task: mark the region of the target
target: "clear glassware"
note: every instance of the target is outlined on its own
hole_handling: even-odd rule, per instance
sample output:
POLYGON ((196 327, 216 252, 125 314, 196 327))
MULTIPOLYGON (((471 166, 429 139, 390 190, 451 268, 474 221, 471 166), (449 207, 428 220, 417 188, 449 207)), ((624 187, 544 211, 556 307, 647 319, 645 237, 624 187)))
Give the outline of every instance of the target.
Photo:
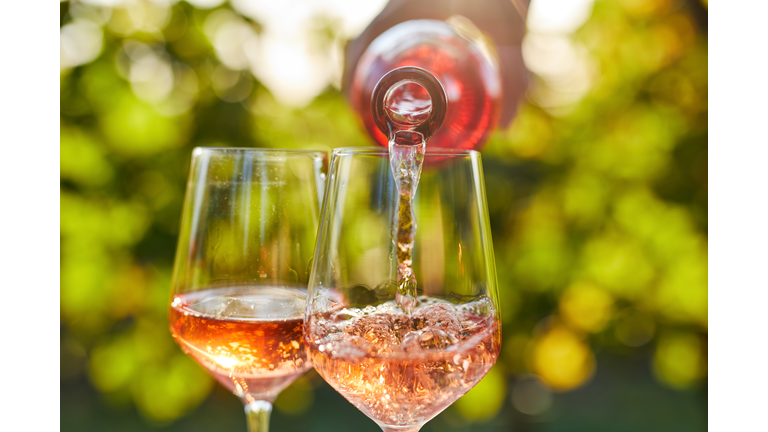
POLYGON ((311 368, 302 339, 303 316, 306 299, 306 289, 319 219, 319 208, 325 183, 326 153, 312 151, 220 148, 196 148, 193 153, 182 218, 172 283, 169 319, 172 335, 181 348, 244 402, 250 432, 267 431, 273 401, 282 390, 311 368))
POLYGON ((329 171, 330 176, 309 284, 304 336, 315 369, 334 388, 385 431, 416 431, 478 383, 496 361, 500 350, 501 330, 496 275, 480 155, 477 151, 428 148, 412 208, 419 226, 415 233, 412 267, 417 281, 418 303, 410 315, 397 305, 397 256, 393 239, 393 218, 397 209, 398 193, 390 168, 388 150, 383 148, 344 148, 333 150, 329 171))

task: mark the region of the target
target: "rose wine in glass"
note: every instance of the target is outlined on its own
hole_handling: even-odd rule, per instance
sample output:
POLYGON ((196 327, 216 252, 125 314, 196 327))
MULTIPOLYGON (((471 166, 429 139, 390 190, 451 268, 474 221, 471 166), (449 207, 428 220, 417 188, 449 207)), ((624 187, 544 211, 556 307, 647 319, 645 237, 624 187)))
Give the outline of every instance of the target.
POLYGON ((182 219, 169 305, 169 322, 172 335, 181 348, 243 402, 250 432, 266 432, 273 402, 278 394, 311 367, 302 337, 309 263, 312 258, 324 185, 326 153, 310 151, 221 148, 196 148, 193 154, 182 219))
POLYGON ((422 423, 432 418, 477 384, 494 364, 499 354, 500 344, 499 324, 491 313, 493 307, 487 298, 457 306, 435 298, 422 297, 412 316, 407 315, 392 301, 380 304, 372 310, 345 308, 326 317, 313 316, 311 326, 315 328, 311 349, 315 368, 326 381, 369 417, 382 426, 422 423))
POLYGON ((476 151, 425 147, 417 153, 393 158, 407 164, 413 159, 421 159, 417 190, 407 184, 408 196, 403 198, 402 170, 391 167, 392 148, 335 148, 330 162, 328 191, 321 220, 308 290, 304 337, 315 369, 332 387, 386 431, 416 431, 477 384, 496 362, 500 351, 501 329, 495 268, 480 157, 476 151), (404 280, 403 267, 410 272, 404 280))
POLYGON ((182 294, 174 298, 170 313, 171 332, 183 350, 211 373, 217 380, 236 395, 245 398, 249 403, 258 400, 270 400, 312 366, 306 355, 302 338, 303 317, 307 290, 261 286, 212 289, 182 294))

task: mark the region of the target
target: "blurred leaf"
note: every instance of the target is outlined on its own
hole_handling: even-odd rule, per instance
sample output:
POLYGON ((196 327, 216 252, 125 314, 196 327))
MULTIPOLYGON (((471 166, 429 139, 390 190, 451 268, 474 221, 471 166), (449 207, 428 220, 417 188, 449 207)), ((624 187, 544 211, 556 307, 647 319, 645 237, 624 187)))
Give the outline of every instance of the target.
POLYGON ((506 378, 501 370, 501 366, 494 366, 482 380, 465 395, 455 403, 456 410, 463 416, 468 419, 478 421, 487 420, 492 418, 501 408, 505 400, 507 390, 506 385, 506 378))
POLYGON ((117 154, 129 156, 148 156, 158 152, 182 145, 185 140, 185 134, 188 130, 186 123, 190 120, 184 116, 172 118, 161 116, 154 108, 147 104, 130 97, 124 97, 113 100, 113 108, 101 118, 100 125, 102 131, 117 154))
POLYGON ((89 186, 97 186, 102 185, 111 180, 114 175, 114 170, 106 158, 103 150, 94 139, 77 129, 62 128, 60 142, 60 178, 71 180, 89 186))
POLYGON ((590 332, 595 332, 603 329, 611 317, 612 313, 613 299, 607 292, 589 284, 578 283, 571 286, 560 298, 560 311, 562 315, 569 323, 582 330, 590 332))
POLYGON ((565 391, 572 390, 584 384, 594 374, 595 366, 594 356, 585 340, 577 334, 565 327, 558 325, 547 331, 534 341, 531 360, 533 369, 549 386, 558 391, 565 391))
POLYGON ((279 394, 275 402, 275 407, 282 412, 294 416, 303 414, 313 407, 314 399, 314 392, 310 381, 305 375, 293 383, 279 394))
POLYGON ((694 334, 674 332, 665 334, 660 338, 654 355, 653 368, 655 374, 662 382, 674 388, 687 388, 694 384, 706 371, 706 367, 701 356, 702 348, 700 340, 694 334))

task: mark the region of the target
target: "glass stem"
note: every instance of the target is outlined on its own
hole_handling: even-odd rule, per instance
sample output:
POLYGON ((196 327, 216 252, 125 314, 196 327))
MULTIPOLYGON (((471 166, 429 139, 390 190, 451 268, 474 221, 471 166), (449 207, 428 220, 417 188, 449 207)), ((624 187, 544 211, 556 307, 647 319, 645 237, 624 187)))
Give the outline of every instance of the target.
POLYGON ((272 409, 272 405, 269 401, 258 400, 250 403, 245 406, 245 410, 248 428, 248 432, 269 432, 269 422, 272 409))
POLYGON ((393 427, 381 426, 383 432, 419 432, 422 426, 421 424, 420 426, 412 427, 393 427))

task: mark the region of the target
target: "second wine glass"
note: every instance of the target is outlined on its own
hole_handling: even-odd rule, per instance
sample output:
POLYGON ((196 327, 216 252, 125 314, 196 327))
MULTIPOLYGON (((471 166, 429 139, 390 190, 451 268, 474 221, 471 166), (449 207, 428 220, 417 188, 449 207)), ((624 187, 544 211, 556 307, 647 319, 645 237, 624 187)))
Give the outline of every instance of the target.
POLYGON ((308 290, 304 337, 316 370, 327 382, 386 432, 416 431, 477 384, 495 363, 500 350, 501 330, 496 277, 480 155, 474 151, 427 149, 420 181, 413 205, 417 223, 412 266, 420 296, 412 311, 397 305, 397 244, 393 240, 393 220, 398 210, 397 190, 391 173, 387 149, 347 149, 334 149, 329 172, 329 180, 308 290))
POLYGON ((250 432, 267 432, 272 403, 278 394, 311 367, 301 338, 309 265, 313 253, 324 181, 325 153, 308 151, 220 148, 197 148, 193 153, 173 276, 169 319, 172 335, 181 348, 244 403, 250 432))

